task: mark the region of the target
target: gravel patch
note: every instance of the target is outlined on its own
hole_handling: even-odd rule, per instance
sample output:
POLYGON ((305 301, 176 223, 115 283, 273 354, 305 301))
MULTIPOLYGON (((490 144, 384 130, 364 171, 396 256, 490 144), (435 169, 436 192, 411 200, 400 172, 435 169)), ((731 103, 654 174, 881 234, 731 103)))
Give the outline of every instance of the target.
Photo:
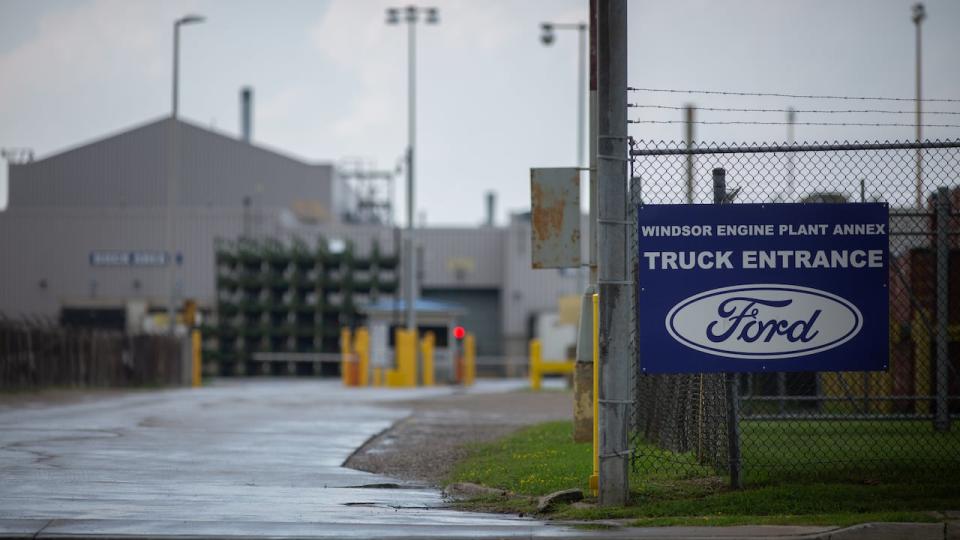
POLYGON ((500 394, 478 394, 460 393, 440 398, 395 402, 390 405, 413 409, 413 413, 390 428, 367 442, 344 463, 346 467, 385 475, 400 479, 438 485, 447 476, 454 464, 466 456, 468 444, 495 440, 526 426, 547 421, 571 419, 573 407, 572 393, 568 391, 549 391, 539 392, 520 391, 500 394))

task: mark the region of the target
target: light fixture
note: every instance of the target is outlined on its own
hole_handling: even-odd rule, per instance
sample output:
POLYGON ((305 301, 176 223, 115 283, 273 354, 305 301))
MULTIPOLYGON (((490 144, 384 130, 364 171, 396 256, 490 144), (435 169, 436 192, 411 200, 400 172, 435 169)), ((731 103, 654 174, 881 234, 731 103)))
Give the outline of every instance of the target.
POLYGON ((399 23, 399 13, 397 8, 387 8, 386 12, 387 18, 386 22, 391 25, 399 23))
POLYGON ((917 3, 912 6, 912 13, 913 11, 912 19, 914 23, 919 23, 926 19, 925 6, 921 3, 917 3))
POLYGON ((541 40, 543 44, 549 46, 554 42, 555 38, 553 24, 549 23, 542 23, 541 25, 542 31, 541 36, 541 40))
POLYGON ((204 22, 206 20, 204 16, 192 14, 189 14, 177 20, 177 24, 184 25, 204 22))

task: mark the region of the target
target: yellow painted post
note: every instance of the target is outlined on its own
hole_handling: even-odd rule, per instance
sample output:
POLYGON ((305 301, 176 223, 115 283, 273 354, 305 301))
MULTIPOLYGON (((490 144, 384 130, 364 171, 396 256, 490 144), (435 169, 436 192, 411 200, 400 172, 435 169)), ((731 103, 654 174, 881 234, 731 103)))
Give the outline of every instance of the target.
POLYGON ((352 352, 350 348, 351 342, 351 332, 349 328, 342 328, 341 331, 340 341, 341 351, 341 377, 342 381, 345 386, 350 386, 349 367, 352 352))
POLYGON ((532 339, 529 343, 529 361, 530 381, 531 389, 535 391, 539 391, 541 387, 541 377, 540 368, 541 360, 540 356, 541 352, 541 342, 537 339, 532 339))
POLYGON ((191 333, 192 357, 192 387, 200 387, 202 384, 202 343, 201 332, 197 329, 193 329, 191 333))
POLYGON ((435 386, 434 359, 435 336, 433 332, 427 332, 420 341, 423 370, 423 386, 435 386))
POLYGON ((598 348, 599 336, 599 294, 592 294, 593 324, 592 354, 593 366, 593 450, 592 454, 593 460, 593 473, 589 480, 589 486, 592 491, 594 496, 598 496, 599 486, 599 431, 598 412, 599 404, 598 400, 599 378, 599 352, 598 348))
POLYGON ((386 373, 386 385, 389 387, 400 387, 404 386, 404 380, 403 373, 398 369, 389 369, 386 373))
POLYGON ((370 347, 370 340, 368 328, 362 327, 356 330, 354 338, 354 352, 356 356, 358 364, 358 370, 357 385, 363 387, 369 385, 369 369, 370 347))
POLYGON ((400 385, 408 387, 415 387, 417 379, 416 354, 415 332, 406 330, 398 329, 396 333, 395 346, 397 362, 397 370, 399 374, 399 379, 400 385))
POLYGON ((373 387, 379 387, 383 385, 383 371, 381 367, 376 367, 372 369, 373 373, 373 387))
POLYGON ((471 333, 467 333, 464 340, 464 386, 469 386, 474 385, 476 373, 476 351, 475 336, 471 333))

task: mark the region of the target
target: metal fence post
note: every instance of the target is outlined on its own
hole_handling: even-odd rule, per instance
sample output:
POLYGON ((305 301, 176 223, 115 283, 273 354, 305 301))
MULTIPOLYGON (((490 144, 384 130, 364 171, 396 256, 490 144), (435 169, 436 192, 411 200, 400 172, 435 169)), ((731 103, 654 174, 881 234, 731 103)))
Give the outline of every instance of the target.
POLYGON ((936 356, 936 408, 934 426, 937 431, 945 432, 950 430, 950 422, 948 392, 948 372, 949 360, 948 356, 949 338, 948 320, 949 284, 948 280, 949 254, 948 229, 950 220, 950 211, 949 188, 941 187, 937 190, 936 203, 936 356))
MULTIPOLYGON (((731 487, 738 490, 742 486, 739 421, 739 378, 737 373, 725 373, 727 425, 729 468, 731 487)), ((714 204, 723 204, 727 196, 725 177, 725 169, 716 167, 713 171, 713 188, 714 204)))

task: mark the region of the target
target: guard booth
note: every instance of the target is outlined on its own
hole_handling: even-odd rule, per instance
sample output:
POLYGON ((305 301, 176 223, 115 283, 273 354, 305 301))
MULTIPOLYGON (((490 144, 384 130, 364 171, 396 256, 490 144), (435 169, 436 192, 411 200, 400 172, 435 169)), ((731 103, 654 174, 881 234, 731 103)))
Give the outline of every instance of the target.
MULTIPOLYGON (((453 333, 458 321, 466 312, 464 308, 458 304, 422 299, 415 301, 416 318, 419 339, 423 337, 430 331, 434 336, 434 377, 438 384, 451 383, 455 381, 455 363, 457 348, 457 341, 453 333)), ((395 356, 395 328, 405 329, 405 302, 401 299, 382 299, 359 309, 366 315, 370 338, 370 368, 385 370, 396 367, 395 356)))

